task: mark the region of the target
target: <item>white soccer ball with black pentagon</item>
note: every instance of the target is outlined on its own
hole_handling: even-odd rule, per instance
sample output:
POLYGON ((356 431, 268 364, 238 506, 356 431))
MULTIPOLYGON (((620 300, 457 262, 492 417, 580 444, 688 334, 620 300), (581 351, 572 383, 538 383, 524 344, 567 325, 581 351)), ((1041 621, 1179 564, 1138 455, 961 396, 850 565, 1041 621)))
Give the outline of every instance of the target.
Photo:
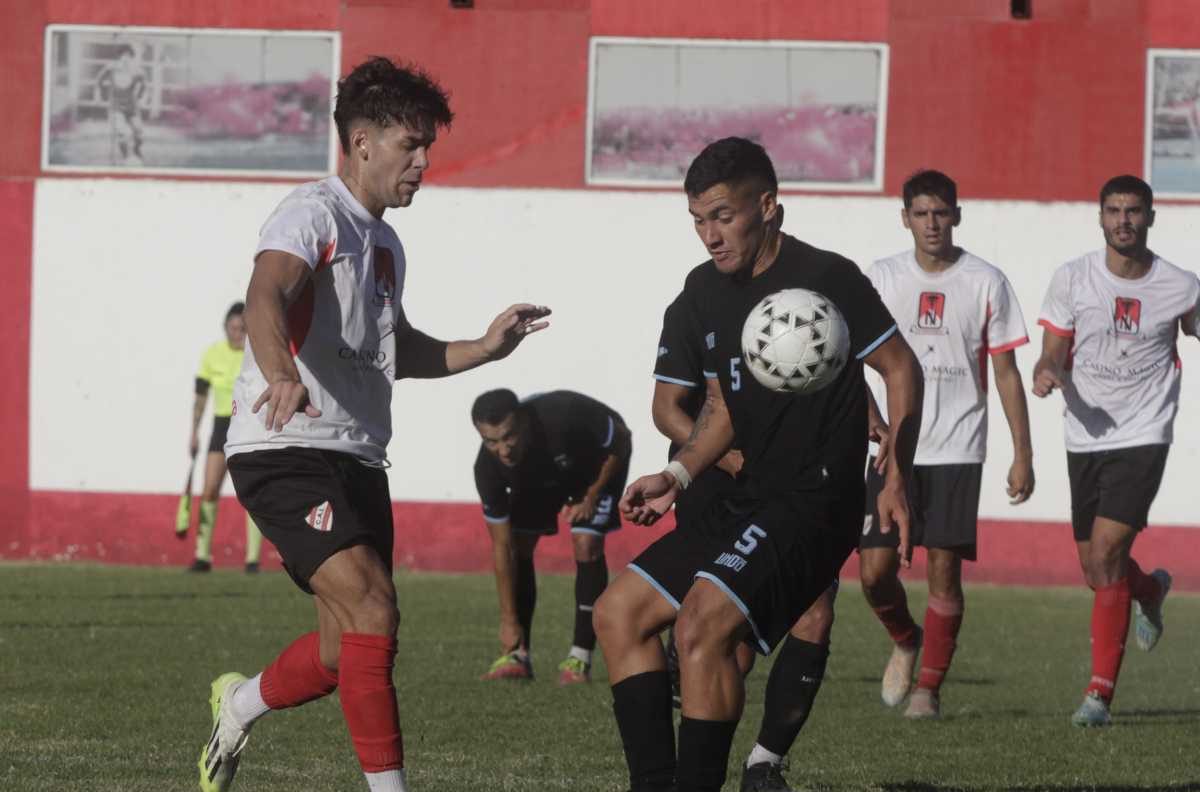
POLYGON ((743 359, 746 367, 758 382, 771 390, 801 394, 813 393, 825 387, 837 378, 848 359, 849 349, 849 333, 844 318, 836 306, 819 292, 794 287, 767 296, 751 310, 744 323, 742 335, 743 359))

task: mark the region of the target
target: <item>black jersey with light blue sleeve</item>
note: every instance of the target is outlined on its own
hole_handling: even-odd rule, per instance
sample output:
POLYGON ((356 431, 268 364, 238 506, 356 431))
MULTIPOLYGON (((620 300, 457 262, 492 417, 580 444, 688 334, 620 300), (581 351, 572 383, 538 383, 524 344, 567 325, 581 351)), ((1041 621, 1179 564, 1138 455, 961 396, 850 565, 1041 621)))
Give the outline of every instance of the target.
POLYGON ((896 333, 896 323, 869 279, 850 260, 784 235, 778 257, 769 269, 757 276, 721 274, 711 262, 694 270, 685 283, 684 294, 701 332, 704 376, 718 379, 733 422, 735 444, 744 454, 743 476, 751 490, 766 497, 833 487, 846 495, 861 494, 867 442, 867 404, 862 360, 896 333), (772 391, 755 380, 742 361, 741 338, 744 321, 756 304, 771 293, 799 287, 819 293, 836 305, 846 322, 850 341, 850 356, 839 376, 823 390, 803 395, 772 391))
MULTIPOLYGON (((681 407, 694 420, 705 400, 706 384, 702 369, 703 348, 702 334, 698 332, 695 318, 691 312, 684 293, 680 293, 664 312, 662 331, 659 340, 653 377, 658 381, 687 388, 689 394, 681 407)), ((679 443, 671 442, 669 450, 669 459, 679 450, 679 443)))

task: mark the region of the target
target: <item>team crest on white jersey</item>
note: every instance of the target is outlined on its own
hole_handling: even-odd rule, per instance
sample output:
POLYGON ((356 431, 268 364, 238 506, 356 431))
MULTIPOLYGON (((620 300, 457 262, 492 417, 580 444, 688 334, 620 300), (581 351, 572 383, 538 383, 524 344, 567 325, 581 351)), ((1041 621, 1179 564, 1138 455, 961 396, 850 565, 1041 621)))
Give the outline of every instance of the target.
POLYGON ((1142 304, 1140 299, 1121 297, 1116 297, 1114 309, 1114 333, 1118 336, 1135 337, 1139 336, 1142 304))
POLYGON ((938 292, 920 292, 916 324, 911 330, 916 333, 945 335, 950 331, 944 327, 944 317, 946 298, 945 294, 938 292))
POLYGON ((305 519, 306 523, 315 530, 323 532, 331 532, 333 523, 333 509, 330 501, 326 501, 311 509, 305 519))

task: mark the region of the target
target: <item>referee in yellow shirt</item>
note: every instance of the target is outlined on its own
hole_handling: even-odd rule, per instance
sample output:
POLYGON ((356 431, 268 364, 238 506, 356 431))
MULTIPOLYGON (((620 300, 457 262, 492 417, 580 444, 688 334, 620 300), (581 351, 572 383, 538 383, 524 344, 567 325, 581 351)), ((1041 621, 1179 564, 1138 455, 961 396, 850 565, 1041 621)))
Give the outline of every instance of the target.
MULTIPOLYGON (((212 538, 216 519, 219 496, 227 471, 224 447, 232 413, 232 395, 234 383, 239 374, 243 358, 246 333, 243 316, 245 303, 237 302, 232 305, 226 314, 224 326, 226 338, 214 344, 205 352, 196 378, 190 453, 194 458, 199 448, 199 426, 210 389, 213 397, 213 427, 206 457, 203 490, 199 511, 198 536, 194 560, 187 570, 191 572, 209 572, 212 567, 212 538)), ((248 515, 245 566, 246 573, 258 573, 262 536, 248 515)), ((176 531, 186 533, 189 514, 180 513, 176 531)))

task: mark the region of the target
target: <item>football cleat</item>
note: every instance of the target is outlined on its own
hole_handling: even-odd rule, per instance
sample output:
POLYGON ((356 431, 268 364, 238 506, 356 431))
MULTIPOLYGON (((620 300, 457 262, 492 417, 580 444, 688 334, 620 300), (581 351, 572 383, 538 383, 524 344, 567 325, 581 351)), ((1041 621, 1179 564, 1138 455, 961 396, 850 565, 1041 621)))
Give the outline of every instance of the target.
POLYGON ((186 572, 195 573, 206 573, 212 571, 212 565, 210 561, 199 559, 195 559, 190 566, 185 569, 186 572))
POLYGON ((793 792, 782 773, 786 765, 786 758, 785 763, 780 765, 775 765, 770 762, 762 762, 744 767, 740 787, 740 792, 793 792))
POLYGON ((917 626, 911 646, 895 645, 884 671, 881 687, 881 697, 884 704, 889 707, 894 707, 904 700, 911 688, 913 675, 923 638, 923 630, 917 626))
POLYGON ((587 683, 591 682, 590 673, 590 665, 577 657, 569 656, 558 666, 559 673, 558 684, 562 686, 581 683, 587 683))
POLYGON ((926 688, 918 687, 912 694, 904 714, 905 718, 916 720, 935 720, 940 718, 940 701, 937 693, 926 688))
POLYGON ((1108 704, 1095 692, 1088 692, 1080 706, 1071 717, 1071 723, 1078 727, 1104 727, 1111 725, 1111 717, 1108 704))
POLYGON ((1156 601, 1145 605, 1135 600, 1133 604, 1134 608, 1135 638, 1137 646, 1144 651, 1151 651, 1160 639, 1163 632, 1162 606, 1172 584, 1172 577, 1165 569, 1156 569, 1150 574, 1159 582, 1161 589, 1161 594, 1156 601))
POLYGON ((533 680, 532 664, 527 655, 522 656, 516 652, 512 652, 503 655, 493 662, 488 672, 481 676, 481 680, 487 681, 500 679, 533 680))
POLYGON ((240 760, 240 755, 248 739, 248 729, 244 729, 232 715, 227 704, 236 687, 247 680, 241 673, 231 672, 222 675, 212 682, 210 701, 213 725, 209 740, 202 748, 199 760, 200 788, 203 792, 226 792, 231 788, 240 760))

